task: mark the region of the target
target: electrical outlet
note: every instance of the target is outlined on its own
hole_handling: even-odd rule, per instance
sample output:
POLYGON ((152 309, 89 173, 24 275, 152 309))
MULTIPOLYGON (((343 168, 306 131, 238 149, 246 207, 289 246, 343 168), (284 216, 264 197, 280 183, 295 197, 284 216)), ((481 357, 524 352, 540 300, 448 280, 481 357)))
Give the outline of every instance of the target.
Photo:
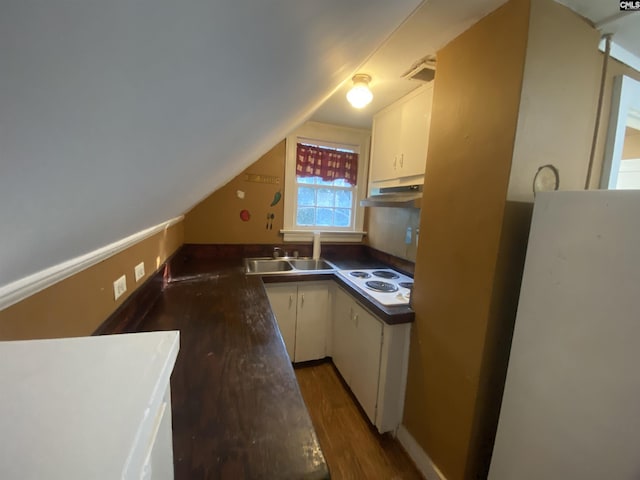
POLYGON ((121 295, 122 295, 126 292, 127 288, 126 281, 126 277, 127 276, 123 275, 122 276, 117 279, 117 280, 113 282, 114 292, 114 297, 116 301, 121 295))
POLYGON ((134 270, 135 276, 135 281, 137 282, 142 278, 144 277, 145 273, 145 267, 144 262, 140 262, 139 264, 135 266, 134 270))

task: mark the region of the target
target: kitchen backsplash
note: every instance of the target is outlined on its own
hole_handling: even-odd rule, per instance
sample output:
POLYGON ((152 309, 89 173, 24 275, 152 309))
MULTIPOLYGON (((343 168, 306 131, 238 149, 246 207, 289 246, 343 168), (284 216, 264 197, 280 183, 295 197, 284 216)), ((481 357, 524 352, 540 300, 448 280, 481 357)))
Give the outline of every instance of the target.
POLYGON ((418 233, 420 221, 420 210, 415 208, 398 208, 374 207, 368 209, 368 224, 366 228, 368 232, 365 243, 373 248, 410 261, 415 263, 417 247, 416 237, 418 233))

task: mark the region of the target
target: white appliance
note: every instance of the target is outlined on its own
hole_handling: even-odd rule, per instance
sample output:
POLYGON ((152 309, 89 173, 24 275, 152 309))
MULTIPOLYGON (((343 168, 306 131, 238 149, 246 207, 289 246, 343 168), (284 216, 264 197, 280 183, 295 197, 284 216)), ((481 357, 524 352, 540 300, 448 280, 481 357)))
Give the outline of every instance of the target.
POLYGON ((138 480, 142 479, 169 480, 174 478, 172 441, 170 379, 179 349, 179 331, 163 331, 88 337, 0 342, 0 382, 2 389, 0 396, 0 430, 4 438, 0 452, 0 478, 25 480, 108 479, 138 480))
POLYGON ((378 269, 339 270, 338 274, 345 280, 355 288, 366 295, 370 296, 377 302, 385 306, 400 305, 408 305, 410 300, 410 294, 413 287, 413 279, 408 276, 389 268, 382 268, 378 269))
POLYGON ((640 375, 638 371, 640 358, 640 191, 541 192, 536 198, 506 381, 493 455, 489 475, 490 480, 578 479, 584 480, 617 479, 640 479, 640 375))

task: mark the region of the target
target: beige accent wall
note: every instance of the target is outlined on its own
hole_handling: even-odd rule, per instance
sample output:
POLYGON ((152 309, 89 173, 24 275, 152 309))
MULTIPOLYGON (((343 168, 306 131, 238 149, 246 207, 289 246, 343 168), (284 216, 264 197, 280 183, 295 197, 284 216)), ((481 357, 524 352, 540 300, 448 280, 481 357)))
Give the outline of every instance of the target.
POLYGON ((622 160, 629 159, 635 159, 640 158, 640 130, 635 129, 628 126, 625 131, 625 137, 622 155, 622 160))
POLYGON ((70 337, 91 335, 102 322, 111 314, 153 273, 183 244, 183 222, 180 222, 97 264, 49 287, 42 291, 0 312, 0 340, 16 340, 70 337), (128 291, 116 301, 113 292, 113 281, 124 274, 126 274, 128 291), (134 275, 134 268, 141 260, 145 262, 145 276, 136 284, 134 275))
POLYGON ((285 151, 285 141, 283 140, 239 175, 198 204, 186 214, 184 222, 185 243, 210 244, 241 244, 245 243, 266 244, 282 243, 282 235, 280 231, 283 227, 285 151), (278 177, 279 183, 275 184, 251 182, 246 180, 246 174, 251 174, 278 177), (241 220, 240 211, 247 209, 252 217, 246 222, 241 220), (272 229, 267 229, 267 215, 273 213, 275 216, 272 229), (277 205, 271 206, 274 196, 279 190, 283 197, 277 205), (244 199, 237 198, 237 190, 244 191, 244 199))
POLYGON ((415 208, 406 208, 368 207, 365 212, 366 218, 365 230, 369 234, 364 238, 364 243, 376 249, 410 261, 415 262, 417 249, 416 236, 420 222, 420 210, 415 208), (407 245, 406 240, 407 228, 411 228, 411 242, 407 245))
POLYGON ((478 467, 476 448, 476 412, 482 391, 481 372, 485 352, 491 305, 506 206, 506 198, 520 101, 529 18, 529 1, 512 0, 483 19, 438 52, 438 67, 436 76, 424 195, 421 208, 420 241, 417 255, 413 301, 416 319, 412 333, 404 425, 449 480, 476 478, 478 467))
POLYGON ((548 164, 552 164, 559 170, 560 190, 583 190, 586 178, 595 121, 601 70, 601 56, 598 50, 600 35, 590 24, 567 8, 551 0, 532 0, 524 77, 518 119, 518 126, 508 193, 509 200, 533 202, 533 179, 539 167, 548 164))

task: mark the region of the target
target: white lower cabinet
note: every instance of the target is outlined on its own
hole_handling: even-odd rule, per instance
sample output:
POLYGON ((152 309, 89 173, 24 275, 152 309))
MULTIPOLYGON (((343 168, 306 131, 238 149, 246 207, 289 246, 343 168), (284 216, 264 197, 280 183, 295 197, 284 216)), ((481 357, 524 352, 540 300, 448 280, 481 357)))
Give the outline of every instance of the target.
POLYGON ((372 423, 375 424, 379 380, 382 340, 383 342, 383 323, 359 305, 349 294, 337 287, 334 297, 333 336, 333 348, 332 357, 335 365, 372 423))
POLYGON ((329 317, 332 283, 331 281, 314 281, 312 282, 286 283, 270 283, 265 285, 266 290, 289 356, 292 362, 302 362, 324 358, 327 354, 327 332, 330 326, 329 317))
POLYGON ((381 433, 396 430, 401 423, 406 385, 410 328, 410 324, 389 325, 383 322, 363 307, 349 294, 337 285, 334 294, 332 349, 332 358, 338 370, 371 421, 381 433))
POLYGON ((265 287, 290 359, 295 363, 331 357, 336 367, 370 420, 381 433, 397 430, 402 420, 406 382, 410 332, 411 324, 390 325, 379 319, 333 281, 312 281, 308 282, 268 283, 265 287))
POLYGON ((294 358, 296 329, 297 307, 297 283, 270 283, 264 285, 274 314, 288 354, 292 362, 294 358))
POLYGON ((0 374, 3 390, 0 396, 0 429, 6 439, 0 450, 0 479, 85 479, 172 480, 174 476, 170 379, 179 349, 179 331, 159 331, 116 335, 7 342, 0 342, 0 374))

